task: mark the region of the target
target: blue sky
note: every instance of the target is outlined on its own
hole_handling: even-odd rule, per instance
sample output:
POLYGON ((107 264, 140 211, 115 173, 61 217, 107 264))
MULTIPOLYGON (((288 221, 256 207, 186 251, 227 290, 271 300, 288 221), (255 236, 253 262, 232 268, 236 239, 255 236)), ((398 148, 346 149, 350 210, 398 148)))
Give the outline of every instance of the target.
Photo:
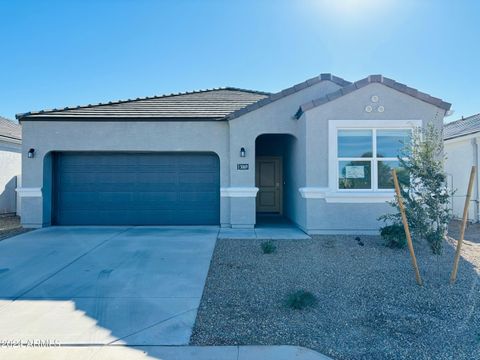
POLYGON ((351 81, 379 73, 453 103, 454 114, 448 121, 480 112, 480 1, 406 0, 243 0, 235 1, 213 0, 92 0, 44 1, 0 0, 0 114, 12 119, 17 112, 92 103, 221 86, 232 86, 269 91, 277 91, 324 72, 330 72, 351 81))

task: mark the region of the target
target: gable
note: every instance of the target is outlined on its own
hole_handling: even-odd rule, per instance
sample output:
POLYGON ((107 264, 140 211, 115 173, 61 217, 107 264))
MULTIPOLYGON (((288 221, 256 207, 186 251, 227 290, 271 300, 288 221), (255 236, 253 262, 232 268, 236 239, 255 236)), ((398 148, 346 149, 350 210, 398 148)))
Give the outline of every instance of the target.
POLYGON ((330 90, 322 91, 316 96, 321 96, 333 92, 333 91, 351 84, 352 83, 329 73, 323 73, 318 76, 307 80, 301 83, 299 83, 281 91, 271 95, 259 101, 234 112, 226 117, 229 120, 236 118, 280 100, 312 87, 319 87, 318 83, 323 85, 319 86, 330 85, 330 90))
POLYGON ((381 75, 370 75, 368 77, 346 86, 334 92, 301 105, 295 115, 298 118, 306 111, 325 104, 335 100, 365 87, 371 84, 380 84, 421 101, 428 103, 446 111, 450 110, 451 104, 413 88, 401 83, 396 82, 395 80, 384 77, 381 75))
POLYGON ((419 100, 406 94, 397 91, 380 83, 373 83, 346 95, 304 112, 298 121, 306 121, 309 125, 317 124, 324 130, 317 130, 321 132, 325 131, 330 121, 335 120, 365 121, 376 120, 382 122, 412 120, 421 120, 423 125, 431 123, 440 128, 442 127, 445 110, 428 103, 419 100))

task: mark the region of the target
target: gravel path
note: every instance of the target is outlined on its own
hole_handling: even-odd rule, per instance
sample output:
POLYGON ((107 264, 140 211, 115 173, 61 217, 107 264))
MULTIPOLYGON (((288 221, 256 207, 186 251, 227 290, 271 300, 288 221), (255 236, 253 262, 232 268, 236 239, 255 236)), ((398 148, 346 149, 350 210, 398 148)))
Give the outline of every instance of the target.
MULTIPOLYGON (((191 341, 194 345, 279 344, 299 345, 314 349, 335 359, 480 359, 480 225, 475 225, 468 228, 457 284, 453 286, 448 285, 453 258, 455 240, 449 239, 443 256, 435 257, 426 246, 415 244, 419 264, 425 284, 422 288, 416 285, 410 259, 407 250, 395 250, 384 247, 380 238, 373 236, 361 236, 364 246, 358 245, 353 236, 321 236, 311 240, 278 240, 276 253, 265 255, 261 252, 259 240, 218 240, 191 341), (317 296, 318 304, 311 309, 293 310, 285 306, 286 295, 297 289, 309 290, 317 296)), ((458 223, 453 223, 451 232, 454 237, 458 231, 458 223)))
POLYGON ((10 215, 0 215, 0 241, 5 239, 22 233, 29 230, 21 227, 20 223, 20 219, 18 216, 10 215))

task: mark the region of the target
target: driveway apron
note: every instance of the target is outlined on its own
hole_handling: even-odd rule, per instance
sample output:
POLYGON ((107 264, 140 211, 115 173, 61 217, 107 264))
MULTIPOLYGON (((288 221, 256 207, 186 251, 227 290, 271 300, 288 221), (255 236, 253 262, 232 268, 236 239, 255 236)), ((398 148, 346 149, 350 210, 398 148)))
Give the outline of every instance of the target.
POLYGON ((0 242, 0 339, 16 341, 48 340, 65 345, 92 345, 121 344, 136 346, 149 345, 184 345, 188 343, 194 323, 219 228, 212 227, 51 227, 23 234, 0 242))

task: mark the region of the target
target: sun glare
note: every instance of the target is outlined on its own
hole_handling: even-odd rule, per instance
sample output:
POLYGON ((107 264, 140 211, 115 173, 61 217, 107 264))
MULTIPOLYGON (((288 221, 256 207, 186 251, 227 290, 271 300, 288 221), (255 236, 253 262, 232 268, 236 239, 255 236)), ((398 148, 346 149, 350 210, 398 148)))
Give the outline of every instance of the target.
POLYGON ((317 0, 316 3, 320 6, 323 11, 328 11, 331 15, 350 20, 370 15, 375 15, 377 16, 391 9, 394 2, 394 0, 317 0))

